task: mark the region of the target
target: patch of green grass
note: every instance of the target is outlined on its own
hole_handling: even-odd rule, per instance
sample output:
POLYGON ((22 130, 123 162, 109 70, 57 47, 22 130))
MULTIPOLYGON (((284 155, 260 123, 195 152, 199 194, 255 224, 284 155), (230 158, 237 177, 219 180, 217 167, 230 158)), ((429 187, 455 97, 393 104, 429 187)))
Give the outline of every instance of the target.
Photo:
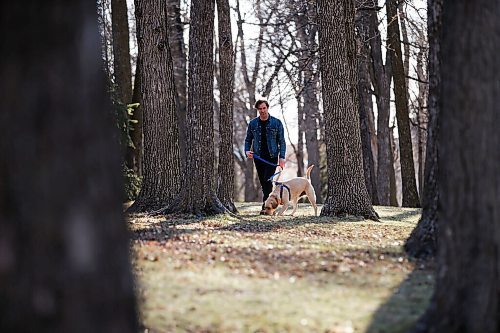
POLYGON ((200 219, 155 218, 144 216, 130 217, 130 227, 134 235, 134 265, 138 283, 142 324, 152 332, 403 332, 412 325, 427 306, 433 288, 433 271, 428 263, 412 263, 405 257, 402 246, 419 219, 420 210, 389 207, 375 207, 381 218, 381 222, 313 217, 309 204, 300 205, 295 217, 288 216, 277 218, 258 215, 260 204, 239 204, 241 220, 225 216, 200 219))

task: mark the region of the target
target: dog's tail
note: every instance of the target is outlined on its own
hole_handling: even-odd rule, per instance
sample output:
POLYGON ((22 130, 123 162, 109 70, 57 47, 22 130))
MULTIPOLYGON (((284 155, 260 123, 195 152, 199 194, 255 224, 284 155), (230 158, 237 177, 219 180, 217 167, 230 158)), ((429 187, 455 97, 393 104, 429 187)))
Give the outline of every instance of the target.
POLYGON ((314 165, 311 165, 311 167, 310 165, 306 171, 306 177, 309 181, 310 179, 310 175, 312 168, 313 170, 314 165))

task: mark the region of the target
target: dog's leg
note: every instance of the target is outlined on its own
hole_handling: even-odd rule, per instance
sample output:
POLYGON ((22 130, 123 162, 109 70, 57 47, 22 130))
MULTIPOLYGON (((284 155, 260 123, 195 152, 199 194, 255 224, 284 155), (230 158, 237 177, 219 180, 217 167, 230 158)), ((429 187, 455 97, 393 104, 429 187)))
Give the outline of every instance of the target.
POLYGON ((293 206, 293 210, 291 214, 291 216, 293 216, 297 209, 298 205, 298 198, 294 200, 292 204, 293 206))
POLYGON ((288 208, 289 204, 289 201, 287 200, 283 200, 282 205, 281 209, 280 207, 280 212, 277 214, 280 216, 282 216, 288 208))
POLYGON ((317 216, 317 212, 316 195, 313 186, 310 184, 308 188, 306 190, 306 194, 310 202, 314 209, 315 216, 317 216))

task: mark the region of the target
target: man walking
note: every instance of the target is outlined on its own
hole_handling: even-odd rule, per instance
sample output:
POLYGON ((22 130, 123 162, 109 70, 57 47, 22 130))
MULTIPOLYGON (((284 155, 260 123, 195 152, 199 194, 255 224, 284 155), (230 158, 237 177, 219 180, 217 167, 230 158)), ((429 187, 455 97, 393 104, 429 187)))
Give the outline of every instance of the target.
POLYGON ((254 158, 254 162, 262 189, 263 197, 264 202, 271 192, 273 187, 272 182, 268 179, 274 174, 277 164, 283 169, 285 166, 285 161, 286 145, 284 135, 284 129, 280 120, 269 115, 268 109, 269 105, 267 101, 263 100, 258 100, 255 104, 255 108, 259 111, 259 116, 251 120, 248 126, 245 141, 245 152, 248 158, 254 158), (253 151, 250 150, 253 144, 253 151))

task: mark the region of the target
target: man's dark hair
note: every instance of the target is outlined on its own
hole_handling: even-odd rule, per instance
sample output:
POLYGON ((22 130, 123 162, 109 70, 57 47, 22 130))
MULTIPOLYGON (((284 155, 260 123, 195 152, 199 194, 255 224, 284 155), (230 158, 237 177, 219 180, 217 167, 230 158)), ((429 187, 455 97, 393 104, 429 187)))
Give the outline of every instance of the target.
POLYGON ((257 109, 258 109, 259 105, 263 103, 265 103, 268 108, 269 108, 269 103, 265 100, 257 100, 254 107, 257 109))

